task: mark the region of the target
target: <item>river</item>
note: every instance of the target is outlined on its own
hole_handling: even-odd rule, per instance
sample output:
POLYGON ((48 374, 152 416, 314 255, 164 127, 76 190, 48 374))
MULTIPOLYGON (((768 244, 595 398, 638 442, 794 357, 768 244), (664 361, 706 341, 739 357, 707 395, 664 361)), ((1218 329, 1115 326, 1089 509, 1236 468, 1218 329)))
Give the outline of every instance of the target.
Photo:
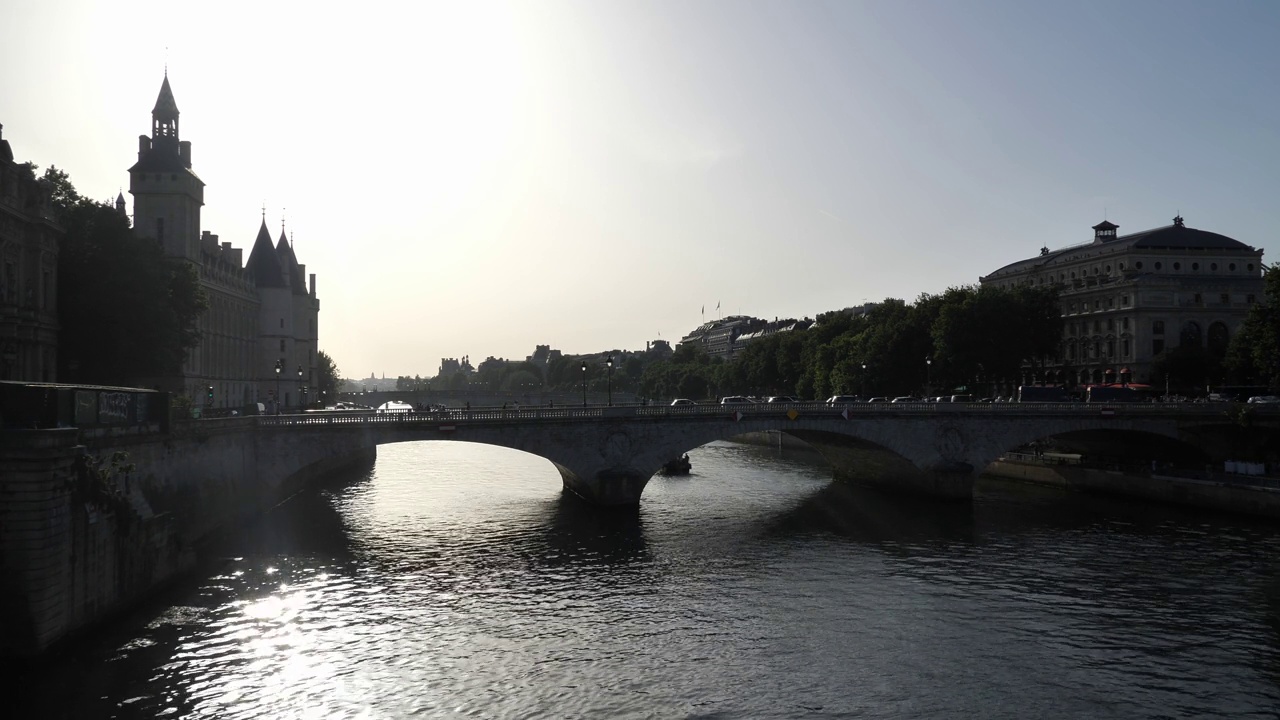
POLYGON ((973 503, 932 503, 831 483, 829 469, 803 453, 717 442, 691 452, 693 475, 651 480, 638 511, 598 511, 562 494, 559 476, 547 461, 511 450, 461 443, 425 442, 380 447, 375 466, 306 491, 219 543, 216 561, 147 607, 47 664, 18 674, 17 717, 50 718, 1065 718, 1275 717, 1280 704, 1280 526, 983 479, 973 503))

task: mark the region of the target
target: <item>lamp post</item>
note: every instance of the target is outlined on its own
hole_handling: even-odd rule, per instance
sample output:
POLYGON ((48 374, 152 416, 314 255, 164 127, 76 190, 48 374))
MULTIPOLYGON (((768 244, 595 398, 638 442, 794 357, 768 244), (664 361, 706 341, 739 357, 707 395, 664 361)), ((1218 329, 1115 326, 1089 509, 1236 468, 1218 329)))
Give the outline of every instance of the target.
POLYGON ((931 391, 931 358, 927 357, 926 360, 927 375, 926 382, 926 388, 925 390, 926 394, 931 391))
POLYGON ((862 401, 867 401, 866 386, 866 370, 867 366, 866 362, 861 363, 862 375, 861 379, 862 391, 862 401))
POLYGON ((613 359, 611 355, 607 357, 606 363, 608 371, 607 378, 607 391, 608 405, 612 406, 611 395, 611 377, 613 366, 613 359))
POLYGON ((305 407, 305 403, 304 398, 305 390, 302 385, 303 375, 303 370, 300 364, 297 367, 297 372, 299 387, 299 401, 301 406, 305 407))
POLYGON ((587 364, 584 360, 581 365, 582 375, 583 406, 584 408, 587 406, 586 393, 586 382, 587 364))
POLYGON ((274 370, 276 375, 276 387, 275 398, 276 414, 280 414, 280 377, 283 367, 283 358, 277 360, 274 366, 274 370))

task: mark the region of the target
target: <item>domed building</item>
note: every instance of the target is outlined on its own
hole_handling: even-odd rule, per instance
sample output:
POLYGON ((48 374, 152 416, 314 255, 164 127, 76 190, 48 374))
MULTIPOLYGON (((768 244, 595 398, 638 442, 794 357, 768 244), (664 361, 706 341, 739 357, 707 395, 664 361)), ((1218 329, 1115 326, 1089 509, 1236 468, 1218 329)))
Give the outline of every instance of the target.
POLYGON ((1065 333, 1058 357, 1048 359, 1043 369, 1027 368, 1021 384, 1044 382, 1069 386, 1103 383, 1149 383, 1153 364, 1165 352, 1187 345, 1201 347, 1220 358, 1252 306, 1263 296, 1263 251, 1218 233, 1190 228, 1179 215, 1171 225, 1121 236, 1118 225, 1105 220, 1094 227, 1093 241, 1052 251, 1044 247, 1038 256, 1007 265, 979 279, 981 284, 999 287, 1059 285, 1065 333))

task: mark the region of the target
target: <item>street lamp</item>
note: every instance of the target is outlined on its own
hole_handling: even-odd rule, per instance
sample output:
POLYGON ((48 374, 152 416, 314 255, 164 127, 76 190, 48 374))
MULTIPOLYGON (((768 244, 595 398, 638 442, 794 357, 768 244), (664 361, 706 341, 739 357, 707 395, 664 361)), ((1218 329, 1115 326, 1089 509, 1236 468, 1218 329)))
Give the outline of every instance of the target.
POLYGON ((607 357, 606 364, 608 369, 607 382, 607 389, 608 405, 612 406, 611 395, 611 375, 614 363, 611 355, 607 357))
POLYGON ((300 391, 299 400, 301 405, 305 406, 305 402, 303 398, 304 390, 302 385, 303 375, 303 370, 300 364, 297 367, 297 372, 299 387, 299 393, 300 391))
POLYGON ((276 389, 275 396, 276 414, 279 414, 280 410, 280 387, 279 385, 280 377, 283 367, 283 358, 277 360, 274 366, 274 370, 276 375, 276 389))
POLYGON ((927 373, 926 388, 926 394, 931 391, 931 358, 927 357, 926 360, 927 373))
POLYGON ((586 394, 586 382, 587 364, 585 360, 581 364, 582 375, 583 405, 584 409, 587 405, 586 394))
POLYGON ((864 402, 867 400, 866 387, 866 371, 867 365, 864 361, 862 364, 861 362, 862 375, 861 379, 862 391, 862 398, 861 398, 864 402))

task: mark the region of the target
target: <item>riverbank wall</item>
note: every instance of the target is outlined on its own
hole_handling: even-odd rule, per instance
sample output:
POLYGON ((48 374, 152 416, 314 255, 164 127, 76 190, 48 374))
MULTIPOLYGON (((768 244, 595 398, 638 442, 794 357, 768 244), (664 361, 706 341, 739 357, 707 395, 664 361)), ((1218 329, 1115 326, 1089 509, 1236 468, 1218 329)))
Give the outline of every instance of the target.
POLYGON ((991 464, 985 471, 987 475, 1086 492, 1147 500, 1169 504, 1276 519, 1280 519, 1280 482, 1274 479, 1215 476, 1207 479, 1199 479, 1154 473, 1146 474, 1073 465, 1058 465, 1002 460, 991 464))
POLYGON ((253 417, 175 424, 169 432, 117 435, 85 433, 74 428, 5 432, 0 435, 0 571, 5 579, 0 598, 5 623, 0 628, 0 657, 9 660, 43 655, 67 640, 142 601, 195 564, 201 544, 216 533, 256 515, 291 495, 310 481, 347 466, 371 463, 376 453, 372 443, 357 437, 308 438, 257 427, 253 417))

